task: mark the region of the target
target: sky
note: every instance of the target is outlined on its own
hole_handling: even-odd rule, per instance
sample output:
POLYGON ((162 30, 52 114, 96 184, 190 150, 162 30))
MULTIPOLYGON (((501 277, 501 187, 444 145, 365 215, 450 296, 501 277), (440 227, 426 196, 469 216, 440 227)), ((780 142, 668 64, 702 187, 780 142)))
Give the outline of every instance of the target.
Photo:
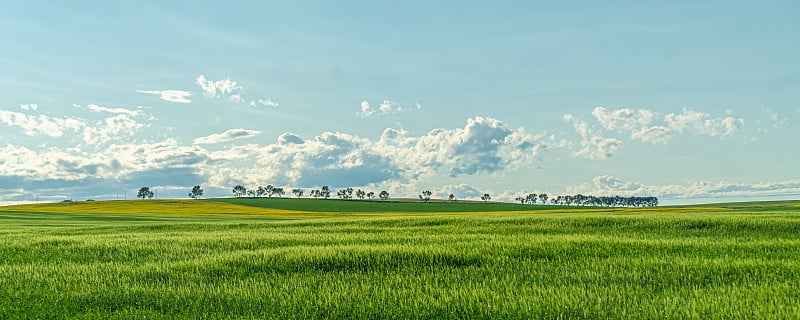
POLYGON ((666 204, 800 198, 800 1, 554 1, 392 1, 230 1, 226 3, 193 1, 72 1, 68 2, 26 1, 0 3, 0 203, 96 199, 132 199, 140 187, 149 186, 162 198, 185 198, 193 185, 202 185, 206 197, 229 196, 235 184, 251 188, 270 184, 287 188, 352 187, 372 191, 388 190, 393 197, 414 197, 429 189, 434 197, 476 199, 488 192, 494 200, 507 201, 528 193, 640 196, 656 196, 666 204))

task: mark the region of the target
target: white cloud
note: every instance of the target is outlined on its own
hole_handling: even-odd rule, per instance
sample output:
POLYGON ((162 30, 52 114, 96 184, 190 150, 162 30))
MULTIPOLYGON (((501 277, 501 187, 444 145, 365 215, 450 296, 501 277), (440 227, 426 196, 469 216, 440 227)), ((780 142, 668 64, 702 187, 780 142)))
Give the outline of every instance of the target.
POLYGON ((25 135, 34 136, 41 134, 53 137, 60 137, 64 135, 64 132, 69 130, 77 132, 85 126, 85 121, 81 119, 69 117, 65 118, 55 118, 44 115, 35 116, 6 110, 0 110, 0 121, 10 126, 15 126, 23 129, 25 135))
POLYGON ((192 95, 190 92, 178 90, 138 90, 135 92, 146 94, 150 94, 159 95, 160 99, 170 102, 177 103, 191 103, 191 101, 187 98, 192 95))
POLYGON ((20 105, 20 107, 22 110, 29 111, 34 111, 38 110, 38 104, 33 103, 31 104, 24 104, 20 105))
POLYGON ((744 125, 744 119, 731 117, 717 118, 711 118, 708 114, 688 109, 684 109, 682 114, 671 113, 664 116, 664 120, 670 129, 681 133, 688 132, 700 135, 725 138, 730 136, 744 125))
POLYGON ((93 126, 88 126, 83 129, 83 141, 89 145, 98 145, 106 143, 115 138, 123 136, 133 136, 137 131, 146 125, 139 123, 130 116, 126 114, 120 114, 116 116, 107 118, 93 126))
POLYGON ((236 82, 228 78, 215 81, 206 79, 205 75, 199 75, 196 79, 196 83, 200 86, 204 96, 211 98, 219 98, 228 97, 229 101, 240 104, 246 104, 252 107, 263 106, 277 108, 280 104, 272 99, 266 98, 247 101, 241 92, 245 89, 236 82))
POLYGON ((250 106, 256 107, 254 106, 260 105, 270 107, 277 108, 280 104, 276 102, 271 99, 258 99, 258 100, 250 102, 250 106))
POLYGON ((366 118, 372 116, 375 112, 375 110, 370 107, 369 103, 365 100, 363 101, 362 101, 360 105, 361 107, 361 111, 356 113, 360 116, 363 118, 366 118))
POLYGON ((474 198, 478 198, 482 196, 485 192, 482 190, 470 185, 464 184, 459 184, 455 185, 449 185, 437 188, 432 189, 432 198, 444 199, 448 199, 450 194, 453 194, 457 200, 464 200, 474 198))
MULTIPOLYGON (((734 134, 744 123, 744 119, 738 119, 730 116, 722 118, 712 118, 708 114, 686 109, 681 114, 671 113, 663 116, 663 125, 653 123, 661 120, 655 112, 645 109, 632 109, 624 108, 611 111, 602 107, 596 107, 592 113, 604 129, 630 134, 630 139, 637 139, 651 144, 666 143, 674 137, 675 133, 682 133, 686 132, 706 136, 726 138, 734 134)), ((728 115, 732 114, 732 110, 726 110, 728 115)))
POLYGON ((4 110, 0 110, 0 120, 8 125, 22 128, 25 135, 31 136, 44 135, 58 138, 69 132, 80 134, 84 142, 88 145, 99 145, 121 137, 131 137, 140 129, 147 126, 134 120, 130 114, 141 114, 130 110, 106 108, 90 104, 89 109, 98 112, 118 112, 116 116, 106 118, 93 124, 84 119, 75 117, 57 118, 41 115, 36 116, 4 110))
POLYGON ((576 118, 572 114, 567 114, 563 117, 565 121, 573 123, 575 130, 580 134, 582 139, 580 149, 574 152, 572 156, 596 160, 606 159, 622 149, 624 145, 623 141, 613 138, 606 138, 597 133, 585 122, 576 118))
POLYGON ((262 133, 260 131, 244 129, 231 129, 219 134, 214 134, 207 136, 194 139, 194 144, 198 145, 203 144, 211 144, 222 143, 242 139, 254 137, 259 135, 262 133))
MULTIPOLYGON (((131 117, 137 117, 145 115, 141 110, 132 110, 124 108, 113 108, 101 106, 94 104, 88 104, 87 109, 93 112, 102 113, 123 114, 127 115, 131 117)), ((79 107, 77 104, 73 106, 79 107)))
POLYGON ((393 111, 394 107, 393 103, 391 101, 385 100, 380 104, 379 108, 380 112, 384 114, 389 114, 393 111))
POLYGON ((199 75, 196 79, 196 83, 200 86, 202 90, 204 95, 208 97, 214 97, 218 98, 227 95, 232 95, 238 93, 242 88, 238 86, 237 82, 232 80, 228 78, 216 81, 207 80, 204 75, 199 75))
POLYGON ((639 109, 635 110, 626 108, 610 111, 602 107, 596 107, 592 113, 597 119, 603 127, 609 130, 621 130, 630 131, 637 130, 648 125, 653 122, 655 115, 653 112, 645 109, 639 109))
POLYGON ((416 102, 413 108, 409 107, 404 107, 396 104, 388 100, 384 100, 377 109, 371 107, 369 103, 365 100, 360 103, 360 111, 355 113, 363 118, 367 118, 373 115, 379 114, 380 115, 387 115, 400 113, 418 110, 422 110, 422 105, 416 102))
POLYGON ((611 111, 602 107, 596 107, 591 114, 596 118, 603 128, 614 131, 629 133, 631 138, 654 144, 659 143, 665 143, 672 138, 672 131, 668 128, 659 125, 655 126, 649 126, 656 118, 656 114, 650 110, 644 109, 635 109, 624 108, 611 111))
POLYGON ((743 183, 717 182, 705 182, 699 181, 689 182, 683 185, 648 185, 637 182, 626 181, 613 176, 604 175, 594 177, 591 182, 566 188, 566 194, 583 194, 599 196, 654 196, 664 199, 718 198, 725 197, 744 197, 778 195, 795 195, 800 194, 800 180, 791 180, 751 184, 743 183))
POLYGON ((211 158, 249 164, 244 168, 238 165, 236 170, 223 166, 213 166, 208 174, 215 184, 226 185, 232 183, 258 183, 265 180, 278 185, 311 186, 336 183, 340 186, 363 186, 379 184, 386 185, 398 192, 422 179, 439 174, 447 174, 454 176, 490 173, 515 167, 531 162, 540 151, 556 146, 549 137, 529 135, 521 128, 514 130, 496 119, 477 117, 468 120, 465 128, 447 129, 436 129, 423 136, 412 137, 406 131, 386 129, 380 139, 376 141, 338 132, 325 132, 311 139, 304 139, 288 132, 279 137, 277 143, 261 147, 252 146, 246 154, 225 152, 211 154, 211 158))

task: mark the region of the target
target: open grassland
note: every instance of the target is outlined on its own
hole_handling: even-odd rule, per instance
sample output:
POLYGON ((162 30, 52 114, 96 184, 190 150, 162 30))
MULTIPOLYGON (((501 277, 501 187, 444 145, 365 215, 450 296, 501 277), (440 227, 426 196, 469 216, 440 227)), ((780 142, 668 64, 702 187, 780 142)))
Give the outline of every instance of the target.
MULTIPOLYGON (((659 210, 572 209, 571 213, 540 209, 537 214, 480 214, 476 208, 471 215, 384 216, 380 214, 311 219, 304 213, 289 215, 217 213, 193 215, 178 208, 155 214, 131 207, 122 214, 113 213, 114 202, 97 202, 92 212, 65 205, 65 213, 48 211, 43 207, 17 207, 0 211, 0 318, 304 318, 612 318, 785 319, 800 316, 800 208, 793 202, 723 204, 707 207, 664 208, 659 210)), ((216 203, 196 201, 207 210, 216 203)))

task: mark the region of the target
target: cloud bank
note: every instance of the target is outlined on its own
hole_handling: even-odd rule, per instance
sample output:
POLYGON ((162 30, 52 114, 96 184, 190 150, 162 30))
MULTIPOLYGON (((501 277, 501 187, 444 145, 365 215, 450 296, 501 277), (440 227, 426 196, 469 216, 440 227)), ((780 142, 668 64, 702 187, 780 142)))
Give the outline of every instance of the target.
POLYGON ((693 181, 683 185, 648 185, 638 182, 628 181, 608 175, 594 177, 591 182, 566 188, 566 194, 589 194, 599 196, 656 196, 663 199, 717 198, 730 197, 743 197, 785 195, 800 195, 800 180, 791 180, 750 184, 744 183, 693 181))

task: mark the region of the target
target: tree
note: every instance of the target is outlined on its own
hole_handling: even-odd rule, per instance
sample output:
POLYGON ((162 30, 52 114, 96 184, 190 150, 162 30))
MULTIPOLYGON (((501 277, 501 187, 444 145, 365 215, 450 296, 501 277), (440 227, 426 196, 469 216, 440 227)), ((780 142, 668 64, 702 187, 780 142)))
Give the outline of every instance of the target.
POLYGON ((486 202, 488 202, 491 198, 491 196, 487 193, 486 193, 481 197, 481 201, 482 200, 486 202))
POLYGON ((241 185, 238 185, 234 187, 232 191, 235 197, 240 197, 246 194, 247 193, 247 189, 241 185))
POLYGON ((432 193, 430 190, 424 190, 421 195, 419 195, 420 200, 425 201, 423 202, 427 202, 430 200, 432 193))
POLYGON ((270 191, 269 196, 271 197, 273 194, 279 196, 277 197, 281 197, 286 194, 283 188, 276 187, 273 187, 271 190, 268 188, 271 186, 267 186, 268 190, 270 191))
POLYGON ((367 197, 370 201, 374 199, 375 195, 375 193, 371 191, 366 194, 367 197))
POLYGON ((330 197, 331 193, 330 189, 328 186, 324 186, 321 188, 320 195, 322 198, 327 199, 330 197))
POLYGON ((143 187, 139 189, 137 196, 137 198, 145 199, 146 198, 151 198, 154 196, 154 192, 149 189, 151 188, 147 187, 143 187))
POLYGON ((366 194, 366 192, 360 189, 358 189, 355 193, 358 198, 362 200, 365 198, 366 194))
POLYGON ((202 196, 204 191, 201 187, 200 185, 195 185, 197 186, 194 186, 189 194, 188 194, 191 198, 198 199, 202 196))
POLYGON ((546 203, 547 199, 548 199, 548 195, 543 193, 541 194, 539 194, 539 198, 541 203, 546 203))
POLYGON ((449 200, 452 202, 455 202, 456 200, 456 199, 455 195, 451 193, 449 196, 449 200))
POLYGON ((293 189, 292 192, 298 198, 303 196, 304 191, 301 189, 293 189))
POLYGON ((256 191, 252 189, 251 189, 247 191, 247 195, 251 198, 255 198, 256 196, 256 191))
POLYGON ((266 194, 266 189, 262 186, 258 186, 256 193, 258 197, 260 197, 266 194))
POLYGON ((531 193, 526 196, 526 202, 530 204, 535 204, 536 202, 537 196, 535 193, 531 193))
POLYGON ((390 195, 389 192, 384 190, 380 192, 379 197, 382 201, 384 201, 388 200, 390 195))
POLYGON ((515 200, 520 202, 521 204, 525 204, 526 200, 526 198, 521 196, 518 196, 515 200))
POLYGON ((321 195, 321 191, 318 189, 313 189, 310 193, 311 196, 316 199, 317 197, 318 199, 321 195))
POLYGON ((270 197, 272 197, 274 189, 274 186, 270 185, 268 185, 264 188, 265 190, 265 194, 269 196, 270 197))

